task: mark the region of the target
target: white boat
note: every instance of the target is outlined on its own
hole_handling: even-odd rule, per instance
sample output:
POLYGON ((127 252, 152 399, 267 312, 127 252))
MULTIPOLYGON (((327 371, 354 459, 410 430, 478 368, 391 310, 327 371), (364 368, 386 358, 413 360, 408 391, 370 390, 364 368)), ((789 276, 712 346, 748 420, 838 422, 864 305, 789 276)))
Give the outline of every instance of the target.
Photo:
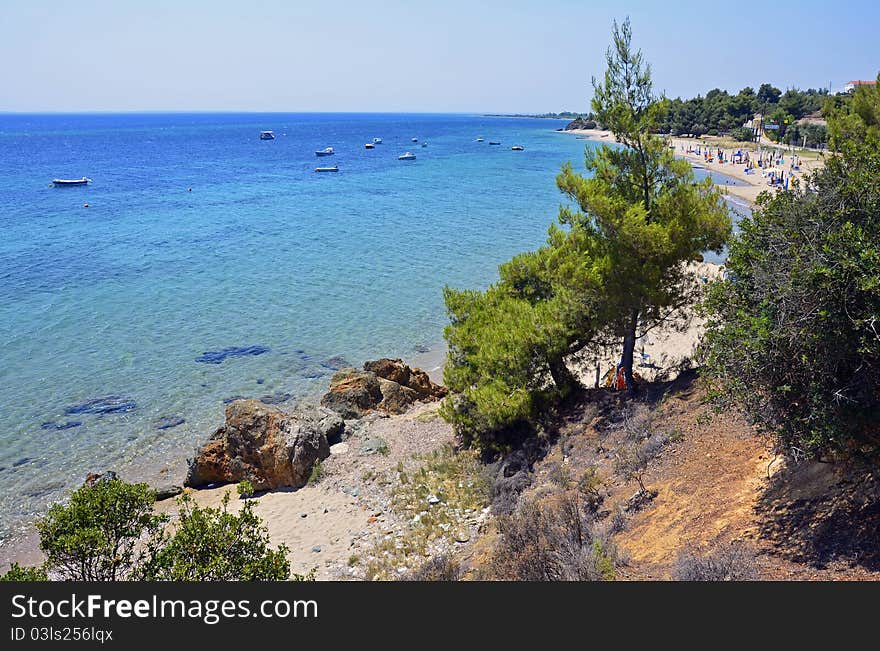
POLYGON ((54 179, 52 183, 55 187, 64 187, 73 186, 86 185, 92 180, 86 177, 82 177, 81 179, 54 179))
POLYGON ((410 140, 414 143, 418 142, 418 138, 414 137, 410 140))
POLYGON ((415 160, 416 156, 410 152, 407 152, 403 154, 398 156, 398 160, 415 160))
POLYGON ((375 144, 373 143, 366 143, 365 146, 366 149, 373 149, 375 148, 375 144))
POLYGON ((378 138, 373 138, 373 143, 376 144, 382 144, 382 139, 377 137, 378 138))
POLYGON ((328 147, 322 150, 315 151, 316 156, 327 156, 332 155, 335 153, 333 147, 328 147))
POLYGON ((478 142, 483 142, 484 140, 484 138, 482 137, 477 137, 476 140, 478 142))
POLYGON ((338 166, 333 166, 331 167, 319 167, 315 168, 315 172, 337 172, 339 171, 338 166))
POLYGON ((275 139, 275 135, 274 135, 273 131, 270 130, 260 131, 260 139, 263 140, 271 140, 275 139))
POLYGON ((522 151, 525 149, 521 146, 517 145, 513 146, 511 148, 512 151, 522 151))

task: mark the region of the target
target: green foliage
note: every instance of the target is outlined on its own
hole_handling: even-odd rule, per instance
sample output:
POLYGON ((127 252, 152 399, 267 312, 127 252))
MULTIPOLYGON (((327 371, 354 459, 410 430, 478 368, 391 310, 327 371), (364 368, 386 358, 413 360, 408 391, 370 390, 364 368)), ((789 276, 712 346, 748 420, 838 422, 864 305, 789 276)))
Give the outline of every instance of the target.
MULTIPOLYGON (((827 117, 830 142, 835 149, 840 150, 849 142, 872 144, 876 147, 880 145, 880 83, 873 86, 860 86, 849 96, 829 98, 823 110, 827 117)), ((880 82, 880 74, 878 74, 878 82, 880 82)))
POLYGON ((248 480, 243 480, 237 484, 237 493, 240 498, 248 498, 254 496, 255 490, 253 484, 248 480))
POLYGON ((311 485, 315 484, 320 480, 323 475, 324 471, 321 459, 317 459, 313 465, 308 479, 307 484, 311 485))
POLYGON ((45 565, 39 566, 22 566, 17 563, 13 562, 9 570, 0 576, 0 581, 29 582, 38 582, 49 581, 45 565))
POLYGON ((753 129, 745 127, 738 127, 730 130, 730 136, 738 141, 745 142, 753 142, 755 139, 755 134, 753 129))
POLYGON ((827 91, 811 89, 805 91, 790 89, 783 94, 769 84, 762 84, 757 94, 751 87, 743 88, 736 96, 717 88, 708 92, 705 97, 700 96, 685 100, 679 98, 669 101, 668 112, 658 127, 658 132, 676 135, 689 134, 699 135, 712 132, 729 133, 741 127, 757 113, 770 114, 779 109, 783 115, 788 115, 796 120, 821 109, 827 97, 827 91))
POLYGON ((284 544, 275 549, 270 548, 267 530, 262 521, 253 511, 253 502, 247 501, 237 515, 228 511, 229 497, 227 492, 220 508, 198 507, 187 494, 181 498, 178 522, 172 534, 163 536, 151 542, 147 558, 140 572, 140 578, 148 580, 197 581, 228 581, 232 580, 251 581, 286 580, 290 577, 290 565, 287 559, 288 549, 284 544))
POLYGON ((628 21, 614 31, 614 44, 607 54, 608 69, 602 83, 595 81, 593 108, 598 121, 607 126, 624 146, 603 146, 586 152, 586 167, 593 177, 584 179, 566 164, 557 178, 558 187, 574 205, 561 208, 558 225, 550 228, 546 247, 517 256, 499 268, 500 281, 483 292, 446 289, 444 295, 450 323, 444 333, 450 348, 443 378, 452 393, 444 402, 440 414, 453 424, 464 443, 497 450, 511 444, 548 405, 578 386, 564 359, 582 349, 624 343, 624 360, 632 387, 632 354, 637 326, 644 332, 676 314, 696 296, 697 284, 685 267, 703 251, 720 249, 730 234, 728 213, 710 180, 696 184, 688 163, 676 160, 664 141, 652 135, 664 114, 666 102, 653 96, 649 69, 638 52, 630 50, 631 31, 628 21))
POLYGON ((92 485, 86 485, 73 492, 68 505, 55 504, 36 524, 40 537, 40 548, 47 554, 47 566, 57 572, 65 579, 88 581, 112 581, 127 579, 138 562, 136 546, 143 537, 156 534, 167 519, 152 512, 155 494, 147 484, 129 484, 118 479, 100 479, 92 485))
POLYGON ((808 179, 809 188, 801 187, 761 198, 759 210, 740 223, 742 234, 731 246, 727 267, 732 279, 714 285, 708 303, 707 362, 732 397, 740 400, 753 420, 764 429, 776 433, 781 447, 796 457, 843 453, 876 455, 880 449, 877 421, 880 405, 880 155, 876 145, 844 143, 844 155, 831 157, 825 168, 808 179))

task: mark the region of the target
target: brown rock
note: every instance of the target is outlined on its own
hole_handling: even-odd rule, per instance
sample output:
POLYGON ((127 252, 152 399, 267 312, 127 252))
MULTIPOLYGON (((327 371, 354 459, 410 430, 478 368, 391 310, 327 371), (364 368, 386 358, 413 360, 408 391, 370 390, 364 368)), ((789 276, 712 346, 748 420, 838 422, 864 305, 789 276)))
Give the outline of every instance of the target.
POLYGON ((353 368, 346 368, 335 373, 331 378, 329 390, 321 399, 321 405, 333 410, 346 419, 359 418, 369 411, 376 408, 383 398, 378 379, 374 372, 364 371, 359 371, 353 368))
POLYGON ((398 359, 383 358, 375 361, 368 361, 364 363, 364 370, 375 373, 377 377, 386 379, 404 386, 409 386, 411 370, 402 360, 398 359))
POLYGON ((390 414, 402 414, 413 404, 419 399, 418 393, 414 390, 390 380, 379 378, 380 389, 383 397, 382 401, 378 405, 378 409, 390 414))
POLYGON ((418 368, 411 368, 399 359, 382 358, 378 360, 365 362, 363 369, 375 373, 377 377, 386 379, 413 390, 418 394, 419 401, 431 401, 444 397, 448 392, 446 388, 432 382, 426 372, 418 368))
POLYGON ((321 412, 292 415, 256 400, 236 400, 226 407, 226 423, 216 430, 191 461, 184 486, 199 487, 214 483, 236 482, 248 479, 257 491, 284 487, 300 487, 306 484, 314 463, 329 456, 329 447, 326 436, 322 429, 321 412))

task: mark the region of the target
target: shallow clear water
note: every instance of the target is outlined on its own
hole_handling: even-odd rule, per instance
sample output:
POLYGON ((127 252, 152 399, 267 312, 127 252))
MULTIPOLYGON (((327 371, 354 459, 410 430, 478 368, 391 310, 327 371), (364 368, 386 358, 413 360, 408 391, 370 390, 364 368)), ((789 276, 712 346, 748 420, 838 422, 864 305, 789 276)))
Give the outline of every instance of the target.
POLYGON ((513 254, 540 245, 561 201, 553 180, 563 161, 581 162, 584 142, 554 131, 563 122, 450 115, 156 114, 148 115, 0 115, 0 329, 0 528, 5 532, 81 482, 86 472, 114 468, 129 477, 151 477, 166 467, 169 479, 180 479, 185 455, 222 421, 223 400, 233 396, 311 395, 323 388, 332 372, 321 362, 340 355, 353 364, 381 356, 410 356, 441 341, 445 317, 441 293, 443 285, 482 287, 492 281, 498 264, 513 254), (137 403, 132 410, 103 414, 65 412, 82 402, 115 395, 137 403), (204 352, 247 346, 267 346, 265 354, 227 358, 217 365, 196 362, 204 352), (83 177, 94 180, 88 187, 50 188, 51 179, 83 177), (338 164, 339 174, 315 174, 316 165, 338 164), (334 157, 316 158, 314 150, 334 146, 334 157), (276 141, 260 141, 261 129, 275 130, 276 141), (415 161, 396 160, 407 149, 418 155, 415 161), (372 150, 363 148, 375 136, 385 141, 372 150))
POLYGON ((0 115, 0 476, 0 535, 7 536, 93 471, 115 469, 130 479, 181 481, 186 455, 221 422, 225 398, 273 396, 283 403, 322 391, 332 372, 326 360, 337 355, 356 365, 379 356, 413 357, 417 351, 439 347, 445 320, 442 286, 483 287, 495 279, 497 265, 514 254, 540 245, 562 199, 554 184, 560 165, 569 160, 581 168, 585 142, 554 131, 564 122, 455 115, 221 114, 149 114, 145 115, 0 115), (265 347, 263 354, 230 356, 215 364, 195 361, 206 352, 249 346, 265 347), (50 188, 51 179, 85 177, 94 180, 88 187, 50 188), (110 413, 74 413, 85 401, 116 396, 117 400, 98 404, 110 413), (315 166, 338 164, 339 173, 316 174, 315 166), (334 146, 334 157, 316 158, 314 150, 334 146), (275 130, 275 141, 258 140, 262 129, 275 130), (385 141, 370 151, 362 146, 375 136, 385 141), (418 155, 415 161, 396 160, 406 150, 418 155))

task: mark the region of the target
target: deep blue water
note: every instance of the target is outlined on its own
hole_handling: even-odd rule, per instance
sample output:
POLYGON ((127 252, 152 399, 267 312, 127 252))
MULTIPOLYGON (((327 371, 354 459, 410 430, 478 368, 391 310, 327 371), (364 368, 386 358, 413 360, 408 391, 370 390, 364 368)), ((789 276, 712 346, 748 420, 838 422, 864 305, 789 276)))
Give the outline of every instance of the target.
POLYGON ((130 479, 181 481, 185 456, 221 422, 225 398, 271 396, 282 404, 324 389, 336 355, 356 365, 381 355, 420 359, 416 352, 439 348, 445 321, 442 286, 483 287, 495 279, 497 265, 515 253, 540 246, 561 202, 554 177, 565 160, 581 167, 586 142, 554 131, 563 121, 448 115, 310 114, 131 114, 123 115, 0 115, 0 506, 0 536, 6 535, 80 483, 87 472, 114 468, 130 479), (50 188, 52 178, 92 178, 88 187, 50 188), (315 174, 316 165, 339 165, 337 174, 315 174), (316 158, 314 150, 334 146, 334 157, 316 158), (275 130, 275 141, 258 140, 262 129, 275 130), (362 146, 375 136, 385 141, 370 151, 362 146), (415 161, 396 160, 407 149, 418 155, 415 161))

